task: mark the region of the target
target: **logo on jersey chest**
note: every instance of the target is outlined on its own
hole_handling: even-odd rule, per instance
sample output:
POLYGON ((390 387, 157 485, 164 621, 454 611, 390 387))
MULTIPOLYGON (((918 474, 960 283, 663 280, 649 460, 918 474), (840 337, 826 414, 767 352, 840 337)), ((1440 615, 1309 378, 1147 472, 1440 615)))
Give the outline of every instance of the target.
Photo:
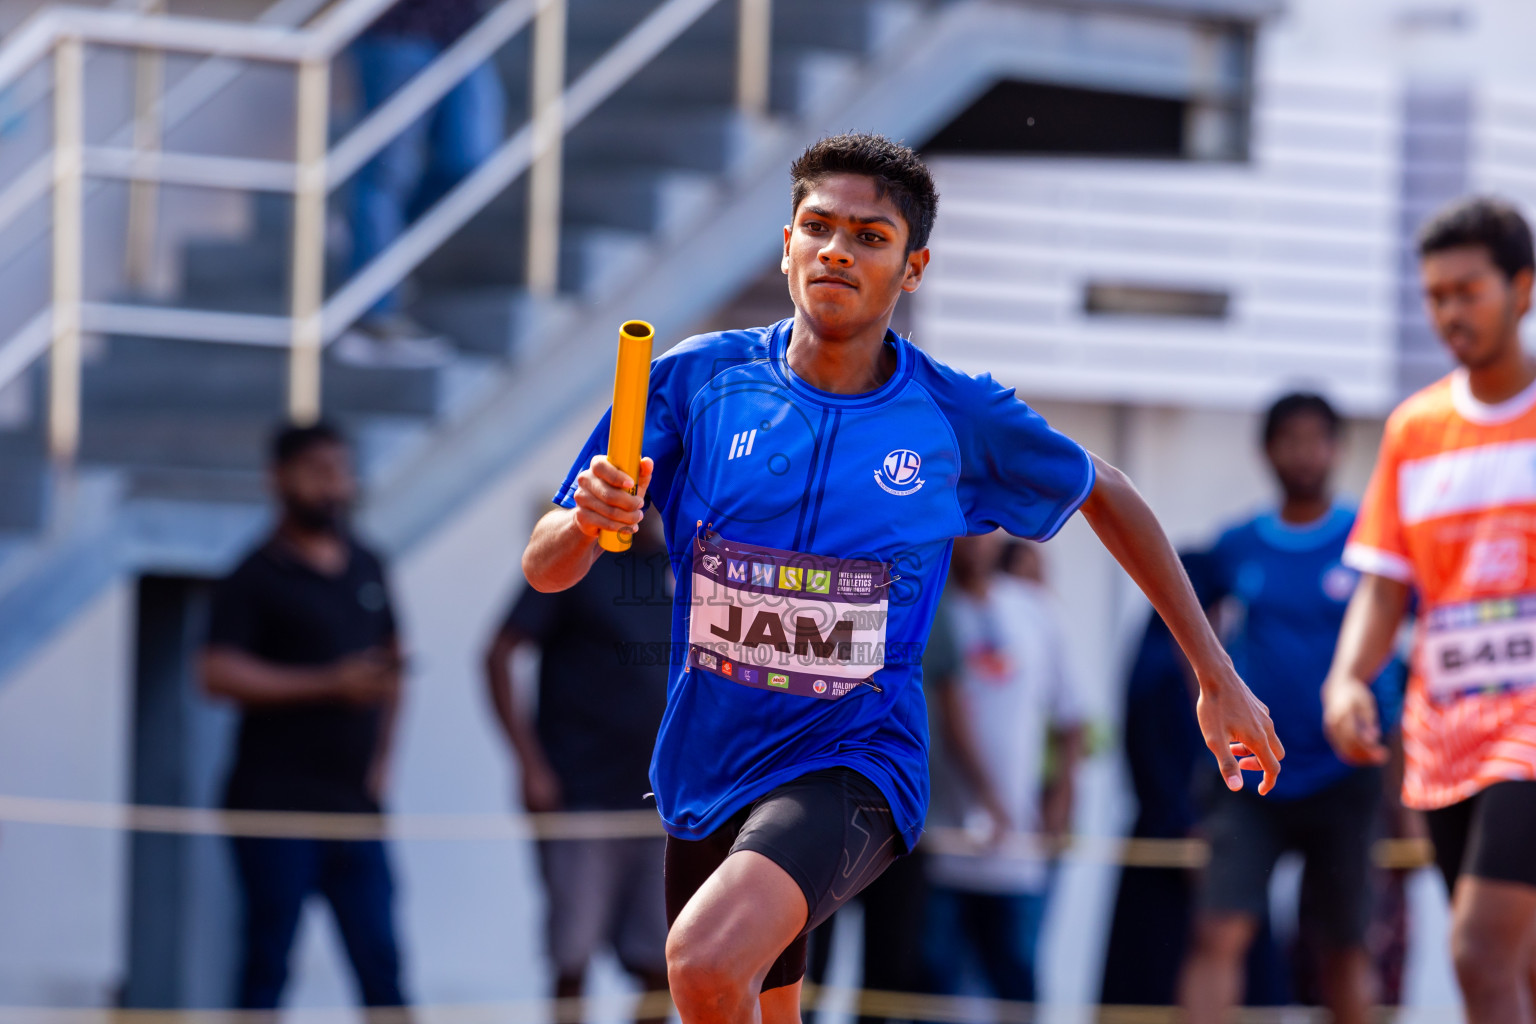
POLYGON ((1358 584, 1359 572, 1335 562, 1324 573, 1321 578, 1321 586, 1324 593, 1331 600, 1342 603, 1349 600, 1358 584))
POLYGON ((727 461, 752 454, 758 432, 757 428, 734 434, 732 440, 727 461))
POLYGON ((921 456, 911 449, 898 449, 890 452, 883 461, 881 467, 874 472, 875 482, 888 493, 899 496, 910 495, 921 489, 925 481, 919 477, 921 466, 921 456))

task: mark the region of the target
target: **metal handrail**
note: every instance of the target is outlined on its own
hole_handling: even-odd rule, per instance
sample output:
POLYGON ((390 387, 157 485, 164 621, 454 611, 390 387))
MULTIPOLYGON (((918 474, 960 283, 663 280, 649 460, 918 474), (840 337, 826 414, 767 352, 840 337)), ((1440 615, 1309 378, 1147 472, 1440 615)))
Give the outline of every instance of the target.
MULTIPOLYGON (((324 314, 324 337, 333 339, 529 166, 535 156, 532 124, 518 130, 487 160, 401 235, 394 244, 362 269, 327 302, 324 314)), ((667 0, 566 89, 561 105, 562 131, 569 131, 719 0, 667 0)))
MULTIPOLYGON (((210 56, 191 70, 151 105, 149 113, 165 131, 180 123, 221 92, 237 77, 242 68, 240 61, 210 56)), ((51 154, 45 153, 0 192, 0 229, 4 228, 23 210, 49 190, 52 181, 51 154)), ((293 27, 301 24, 325 5, 326 0, 278 0, 256 17, 255 23, 293 27)), ((116 146, 135 141, 136 125, 131 123, 111 137, 109 145, 116 146)), ((51 92, 53 80, 49 78, 44 92, 27 100, 25 106, 51 92)), ((27 45, 15 43, 15 35, 5 49, 27 50, 27 45)))
MULTIPOLYGON (((320 350, 521 174, 530 170, 529 285, 534 292, 553 290, 558 253, 559 151, 563 137, 719 0, 667 0, 564 89, 565 0, 505 0, 331 149, 326 148, 330 61, 396 0, 343 0, 306 28, 64 7, 45 10, 20 27, 0 50, 0 90, 54 53, 55 149, 0 194, 0 224, 51 185, 54 193, 54 288, 52 305, 0 346, 0 386, 35 359, 45 331, 51 356, 49 423, 50 448, 57 459, 72 460, 78 443, 80 334, 85 330, 250 344, 286 344, 290 348, 289 413, 301 421, 319 415, 320 350), (82 184, 87 175, 150 182, 295 193, 291 310, 287 317, 85 302, 81 289, 82 184), (117 146, 86 146, 76 121, 84 90, 81 54, 86 43, 296 64, 298 71, 296 147, 294 162, 169 153, 117 146), (535 101, 530 120, 391 245, 325 301, 323 295, 325 197, 532 20, 536 24, 532 74, 535 101)), ((739 0, 737 101, 743 113, 759 116, 767 108, 770 0, 739 0)))

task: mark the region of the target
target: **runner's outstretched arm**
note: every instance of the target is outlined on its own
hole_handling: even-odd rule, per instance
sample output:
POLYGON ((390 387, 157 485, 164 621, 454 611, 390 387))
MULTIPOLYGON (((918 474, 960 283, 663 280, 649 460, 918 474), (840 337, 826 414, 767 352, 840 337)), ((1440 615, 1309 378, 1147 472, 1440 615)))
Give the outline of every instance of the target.
POLYGON ((1215 635, 1172 546, 1147 503, 1124 474, 1096 456, 1092 456, 1097 474, 1093 490, 1080 509, 1100 540, 1142 590, 1171 631, 1193 667, 1200 688, 1196 715, 1207 746, 1216 758, 1227 785, 1234 791, 1243 788, 1241 770, 1263 770, 1258 792, 1266 795, 1275 784, 1284 750, 1272 727, 1267 707, 1248 690, 1215 635))
POLYGON ((555 592, 567 589, 581 580, 602 552, 597 539, 603 529, 633 534, 642 517, 647 490, 653 471, 651 458, 642 458, 636 494, 629 493, 634 481, 600 454, 577 477, 574 493, 575 508, 557 508, 546 514, 536 524, 522 558, 522 567, 530 586, 542 592, 555 592))
POLYGON ((1341 759, 1351 764, 1384 764, 1390 754, 1382 741, 1378 708, 1369 686, 1391 654, 1397 630, 1404 617, 1409 599, 1409 587, 1400 581, 1369 573, 1363 575, 1347 608, 1329 673, 1323 687, 1324 724, 1328 739, 1341 759))

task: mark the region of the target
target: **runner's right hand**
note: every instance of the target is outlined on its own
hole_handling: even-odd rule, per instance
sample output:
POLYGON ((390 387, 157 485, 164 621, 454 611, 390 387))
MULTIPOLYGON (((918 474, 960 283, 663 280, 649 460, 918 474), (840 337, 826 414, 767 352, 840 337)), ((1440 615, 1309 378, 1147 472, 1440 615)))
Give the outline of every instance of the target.
POLYGON ((1338 756, 1347 763, 1358 765, 1381 765, 1388 759, 1388 751, 1381 741, 1379 714, 1375 699, 1368 686, 1358 679, 1333 677, 1326 682, 1323 689, 1324 728, 1330 742, 1338 756))
POLYGON ((1229 789, 1236 792, 1244 787, 1241 771, 1263 771, 1257 792, 1264 796, 1274 788, 1286 752, 1275 731, 1267 706, 1255 696, 1233 669, 1229 659, 1207 672, 1196 671, 1201 691, 1196 703, 1196 716, 1206 745, 1218 762, 1219 769, 1229 789))
POLYGON ((628 475, 608 461, 605 455, 596 455, 587 469, 577 475, 574 499, 576 505, 574 521, 581 532, 595 540, 603 529, 633 534, 643 516, 643 507, 654 467, 651 458, 642 458, 636 494, 629 493, 635 482, 628 475))

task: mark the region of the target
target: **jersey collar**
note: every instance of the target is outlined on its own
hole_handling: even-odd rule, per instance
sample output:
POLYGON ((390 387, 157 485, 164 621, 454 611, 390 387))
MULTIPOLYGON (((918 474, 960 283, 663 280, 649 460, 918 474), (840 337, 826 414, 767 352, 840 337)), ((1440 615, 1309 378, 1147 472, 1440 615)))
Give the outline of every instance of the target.
POLYGON ((793 318, 788 318, 774 325, 770 337, 770 365, 778 381, 800 397, 830 407, 866 409, 882 406, 895 398, 912 374, 913 361, 908 341, 888 328, 884 343, 894 347, 897 355, 897 366, 889 379, 873 391, 856 394, 838 394, 819 389, 800 378, 790 367, 787 360, 787 350, 793 327, 793 318))
POLYGON ((1298 524, 1289 523, 1281 517, 1278 510, 1271 510, 1260 515, 1255 522, 1255 528, 1265 542, 1278 549, 1292 551, 1310 550, 1325 545, 1334 539, 1339 533, 1348 531, 1354 522, 1355 510, 1347 504, 1336 503, 1328 512, 1310 523, 1298 524))
POLYGON ((1501 402, 1491 404, 1478 400, 1471 392, 1468 372, 1463 368, 1458 368, 1451 374, 1451 395, 1454 408, 1459 415, 1470 422, 1481 425, 1496 425, 1518 418, 1536 405, 1536 381, 1519 393, 1501 402))

